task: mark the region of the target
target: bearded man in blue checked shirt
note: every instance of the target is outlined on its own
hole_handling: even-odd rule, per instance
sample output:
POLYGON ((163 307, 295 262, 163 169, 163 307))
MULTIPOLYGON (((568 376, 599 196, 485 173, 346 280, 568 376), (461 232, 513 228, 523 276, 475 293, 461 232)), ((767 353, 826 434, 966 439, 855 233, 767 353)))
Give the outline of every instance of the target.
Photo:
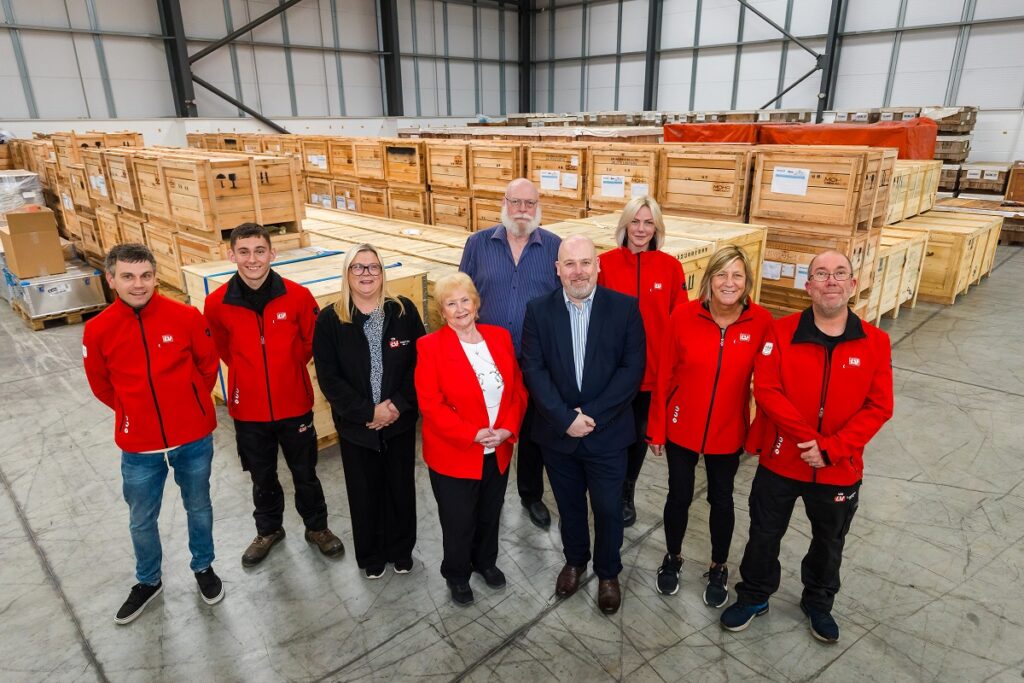
MULTIPOLYGON (((517 356, 521 356, 522 329, 527 303, 534 298, 548 294, 561 287, 555 265, 561 240, 557 235, 540 227, 541 213, 538 190, 529 179, 519 178, 509 183, 502 202, 501 223, 473 234, 467 241, 459 269, 471 277, 480 295, 479 319, 481 323, 504 327, 510 332, 517 356)), ((536 413, 534 403, 530 400, 521 426, 517 456, 517 485, 522 504, 534 524, 543 529, 548 528, 551 520, 549 511, 541 499, 544 491, 543 464, 540 450, 530 435, 536 413)))

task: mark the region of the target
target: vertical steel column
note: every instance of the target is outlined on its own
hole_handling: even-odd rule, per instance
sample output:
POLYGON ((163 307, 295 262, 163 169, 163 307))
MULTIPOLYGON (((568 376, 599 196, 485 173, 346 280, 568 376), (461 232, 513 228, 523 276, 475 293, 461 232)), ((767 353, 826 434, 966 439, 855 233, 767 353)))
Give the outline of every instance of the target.
POLYGON ((535 0, 519 0, 518 7, 518 54, 519 72, 518 76, 519 88, 519 94, 518 113, 526 113, 532 109, 534 80, 533 75, 533 66, 531 62, 533 54, 533 35, 534 27, 533 16, 535 0))
POLYGON ((735 110, 737 106, 739 80, 743 43, 744 26, 746 7, 741 5, 739 12, 736 51, 735 49, 734 70, 732 88, 730 109, 735 110))
POLYGON ((442 2, 443 44, 444 42, 444 67, 446 83, 446 95, 447 115, 452 116, 451 78, 449 52, 448 2, 442 2))
POLYGON ((473 0, 473 56, 475 107, 475 114, 482 114, 482 83, 480 63, 480 29, 479 8, 475 0, 473 0))
MULTIPOLYGON (((37 119, 39 115, 29 74, 20 39, 20 32, 15 29, 9 29, 13 49, 26 103, 30 118, 37 119)), ((14 13, 11 0, 0 0, 0 4, 3 8, 7 23, 13 24, 17 23, 14 13)))
MULTIPOLYGON (((280 17, 287 78, 288 82, 291 112, 292 116, 298 116, 297 97, 295 86, 293 65, 290 47, 290 41, 286 14, 282 13, 280 17)), ((286 0, 278 0, 279 5, 283 5, 286 0)))
MULTIPOLYGON (((944 102, 945 106, 955 105, 957 100, 971 27, 970 23, 966 23, 960 28, 957 38, 944 102)), ((965 0, 961 18, 961 22, 972 22, 975 11, 976 0, 965 0)))
POLYGON ((505 15, 504 0, 499 0, 498 14, 499 26, 499 108, 499 114, 506 115, 506 79, 505 46, 506 41, 505 30, 505 15))
MULTIPOLYGON (((789 45, 789 41, 782 43, 777 87, 777 92, 782 92, 785 87, 785 78, 787 63, 789 45)), ((786 14, 784 26, 785 30, 784 35, 791 30, 793 7, 794 0, 787 0, 786 14)), ((774 104, 776 110, 782 107, 782 97, 777 97, 774 104)))
POLYGON ((623 10, 623 0, 618 0, 617 7, 617 24, 616 47, 616 52, 613 109, 619 110, 619 93, 621 73, 622 28, 623 10))
POLYGON ((645 59, 643 106, 644 110, 651 111, 656 108, 657 94, 657 68, 658 64, 663 5, 663 0, 648 0, 648 14, 647 37, 645 59))
POLYGON ((818 59, 818 66, 822 71, 817 104, 816 122, 820 123, 823 118, 823 112, 831 106, 838 63, 838 56, 841 26, 843 15, 843 0, 832 0, 825 51, 818 59))
POLYGON ((386 97, 386 108, 385 115, 395 117, 404 115, 401 68, 400 45, 398 23, 397 0, 380 0, 380 22, 382 36, 384 89, 386 97))
MULTIPOLYGON (((235 89, 235 97, 240 100, 244 100, 241 86, 239 65, 237 55, 237 49, 235 45, 231 43, 228 47, 235 89)), ((234 30, 233 23, 233 18, 230 5, 230 0, 223 0, 223 10, 224 14, 226 31, 229 33, 234 30)), ((238 117, 244 117, 244 112, 239 108, 238 113, 238 117)))
POLYGON ((696 7, 693 49, 691 53, 691 76, 688 108, 692 111, 695 107, 696 86, 699 46, 700 42, 700 29, 702 9, 702 0, 697 0, 696 7))
POLYGON ((419 58, 415 56, 419 53, 416 7, 417 0, 409 0, 410 14, 410 22, 413 58, 413 68, 415 103, 415 116, 422 116, 422 105, 420 87, 419 58))
POLYGON ((581 42, 580 59, 580 86, 579 111, 585 111, 587 107, 587 53, 588 45, 587 41, 588 25, 588 5, 587 0, 582 0, 581 42))
MULTIPOLYGON (((346 115, 346 106, 344 90, 344 84, 341 53, 336 51, 334 54, 338 87, 338 92, 340 113, 341 117, 346 115)), ((340 40, 338 24, 337 0, 330 0, 330 4, 332 27, 332 33, 333 47, 337 50, 340 46, 340 40)))
POLYGON ((549 14, 549 27, 548 38, 549 42, 548 57, 549 60, 548 65, 548 103, 547 110, 552 113, 554 112, 555 72, 555 35, 555 0, 549 0, 548 12, 549 14))
MULTIPOLYGON (((93 34, 93 42, 96 54, 98 67, 104 92, 109 118, 117 118, 116 107, 103 43, 101 35, 93 34)), ((94 31, 99 31, 100 28, 94 0, 86 0, 86 8, 90 28, 94 31)))
POLYGON ((179 0, 157 0, 163 33, 169 37, 165 44, 175 109, 175 115, 180 118, 198 116, 189 58, 179 0))

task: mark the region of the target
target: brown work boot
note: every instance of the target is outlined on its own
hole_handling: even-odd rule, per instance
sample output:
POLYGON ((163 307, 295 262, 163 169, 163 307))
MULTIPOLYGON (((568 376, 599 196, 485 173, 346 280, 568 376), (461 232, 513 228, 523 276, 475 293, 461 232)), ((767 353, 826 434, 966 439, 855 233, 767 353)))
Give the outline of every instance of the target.
POLYGON ((619 582, 616 577, 615 579, 600 580, 598 590, 598 605, 602 612, 606 614, 613 614, 617 612, 621 603, 621 591, 619 582))
POLYGON ((334 557, 343 555, 345 551, 342 541, 330 529, 326 528, 318 532, 307 529, 305 533, 305 540, 316 545, 322 554, 329 557, 334 557))
POLYGON ((570 596, 578 590, 581 576, 585 571, 586 567, 575 567, 567 563, 560 572, 556 581, 556 595, 562 598, 570 596))
POLYGON ((285 530, 282 528, 267 535, 257 535, 244 552, 242 558, 242 565, 245 567, 252 567, 257 565, 265 559, 275 544, 285 538, 285 530))

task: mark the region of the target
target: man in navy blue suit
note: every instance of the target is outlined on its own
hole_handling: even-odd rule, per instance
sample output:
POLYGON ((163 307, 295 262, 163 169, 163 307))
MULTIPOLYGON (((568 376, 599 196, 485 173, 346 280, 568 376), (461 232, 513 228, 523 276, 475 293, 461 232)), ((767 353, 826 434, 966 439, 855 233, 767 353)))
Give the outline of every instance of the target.
POLYGON ((574 594, 591 558, 587 502, 588 492, 595 517, 593 568, 599 579, 598 604, 603 613, 614 614, 622 603, 618 576, 622 569, 620 551, 623 538, 621 491, 626 472, 627 448, 636 440, 631 404, 643 378, 646 357, 644 329, 636 299, 596 285, 600 265, 591 239, 574 235, 561 241, 556 268, 563 287, 528 303, 523 328, 521 369, 540 418, 533 423, 532 437, 540 447, 561 519, 561 533, 566 563, 556 580, 556 594, 562 598, 574 594))

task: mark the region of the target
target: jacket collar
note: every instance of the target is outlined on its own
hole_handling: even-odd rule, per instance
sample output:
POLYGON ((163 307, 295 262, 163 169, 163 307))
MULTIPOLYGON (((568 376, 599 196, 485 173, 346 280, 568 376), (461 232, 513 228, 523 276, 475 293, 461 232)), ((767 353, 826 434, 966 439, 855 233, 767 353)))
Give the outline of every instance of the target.
MULTIPOLYGON (((153 295, 148 303, 138 310, 139 315, 148 317, 161 306, 161 299, 164 299, 157 290, 153 295)), ((115 300, 112 306, 120 315, 131 316, 136 316, 136 309, 124 302, 120 297, 115 295, 115 300)))
MULTIPOLYGON (((792 343, 810 343, 821 344, 821 333, 815 325, 814 320, 813 309, 809 307, 801 313, 799 321, 792 338, 792 343)), ((852 341, 866 337, 861 320, 854 314, 852 310, 848 310, 848 314, 845 329, 839 337, 838 342, 852 341)))
MULTIPOLYGON (((240 275, 236 272, 228 282, 226 292, 223 300, 225 304, 240 306, 248 308, 248 303, 242 293, 241 287, 249 286, 243 283, 240 275)), ((286 294, 286 288, 282 277, 272 269, 268 272, 268 280, 270 283, 270 301, 286 294)))

